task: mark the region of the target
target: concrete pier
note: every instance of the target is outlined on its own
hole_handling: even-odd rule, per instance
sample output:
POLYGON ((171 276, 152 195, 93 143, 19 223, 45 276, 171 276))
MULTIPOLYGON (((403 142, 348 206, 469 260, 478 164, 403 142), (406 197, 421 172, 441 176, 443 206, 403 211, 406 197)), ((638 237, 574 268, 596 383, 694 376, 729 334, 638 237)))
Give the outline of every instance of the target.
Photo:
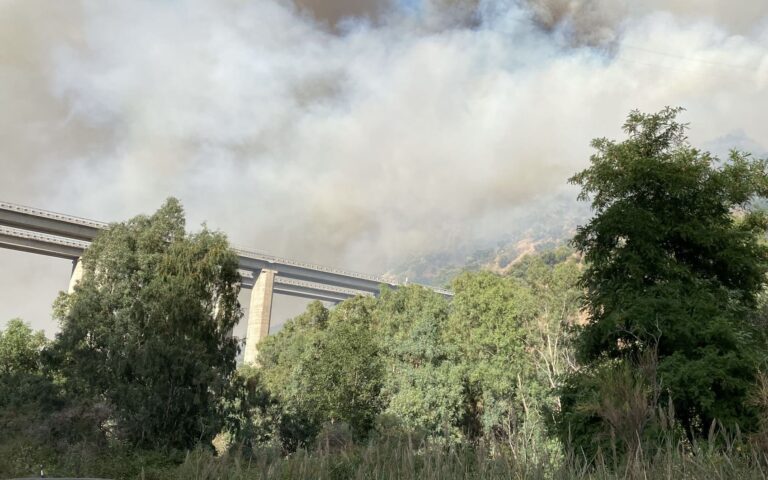
POLYGON ((251 295, 246 337, 246 342, 243 360, 244 364, 254 364, 257 362, 258 350, 258 343, 269 335, 269 331, 271 319, 272 302, 274 287, 274 281, 276 272, 273 270, 262 269, 259 273, 252 290, 251 295))
POLYGON ((74 292, 74 288, 77 283, 82 279, 83 275, 82 261, 81 258, 76 258, 78 259, 73 260, 73 267, 69 283, 68 289, 68 293, 71 294, 74 292))

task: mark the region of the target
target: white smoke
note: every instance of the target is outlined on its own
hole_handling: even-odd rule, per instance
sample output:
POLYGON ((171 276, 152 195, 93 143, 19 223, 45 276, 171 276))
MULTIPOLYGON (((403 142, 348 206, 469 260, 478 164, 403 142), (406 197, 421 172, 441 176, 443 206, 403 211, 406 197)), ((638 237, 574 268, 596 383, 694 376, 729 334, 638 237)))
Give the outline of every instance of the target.
MULTIPOLYGON (((204 221, 229 233, 233 243, 282 255, 378 273, 410 256, 485 241, 523 226, 514 223, 520 210, 541 208, 588 159, 590 138, 620 135, 619 127, 630 108, 654 111, 666 105, 685 105, 694 142, 709 142, 736 132, 751 144, 768 147, 768 71, 768 4, 760 0, 736 2, 565 0, 439 0, 378 2, 258 0, 135 2, 6 0, 0 6, 0 199, 111 221, 154 210, 169 194, 182 198, 193 224, 204 221)), ((0 321, 8 305, 17 300, 0 296, 0 321)))

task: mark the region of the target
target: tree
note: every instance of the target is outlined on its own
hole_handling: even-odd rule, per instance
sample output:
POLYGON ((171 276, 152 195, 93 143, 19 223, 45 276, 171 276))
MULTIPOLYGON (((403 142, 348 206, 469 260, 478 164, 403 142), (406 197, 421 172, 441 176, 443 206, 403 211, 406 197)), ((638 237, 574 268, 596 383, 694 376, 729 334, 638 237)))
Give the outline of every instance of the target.
POLYGON ((229 333, 239 319, 237 257, 229 247, 225 236, 205 229, 196 234, 186 234, 183 209, 177 200, 170 199, 153 215, 136 217, 124 223, 114 224, 96 238, 83 256, 84 275, 71 295, 62 294, 56 304, 55 315, 62 324, 51 351, 51 358, 66 380, 65 386, 70 393, 89 398, 105 399, 114 408, 118 433, 133 445, 183 447, 210 440, 222 426, 221 398, 225 396, 235 365, 238 345, 229 333))
POLYGON ((450 303, 439 294, 423 287, 411 285, 393 290, 385 288, 377 302, 374 314, 374 330, 379 343, 386 371, 382 393, 386 415, 396 420, 396 424, 410 431, 418 431, 428 434, 459 438, 462 433, 460 428, 464 402, 464 389, 462 371, 456 363, 455 344, 447 342, 444 333, 448 320, 450 303))
POLYGON ((242 364, 233 378, 231 396, 226 399, 227 405, 225 410, 227 414, 224 439, 227 449, 235 446, 245 449, 253 449, 263 445, 271 443, 279 437, 280 404, 270 393, 262 379, 262 369, 252 364, 242 364))
MULTIPOLYGON (((576 368, 571 345, 571 332, 579 317, 581 292, 578 287, 578 280, 583 265, 580 258, 571 248, 560 247, 537 255, 527 255, 511 269, 510 274, 524 281, 530 288, 536 300, 537 311, 535 320, 531 327, 526 349, 532 354, 532 362, 540 377, 551 390, 557 389, 559 378, 576 368)), ((555 410, 559 410, 559 399, 554 395, 549 403, 555 410)))
POLYGON ((570 248, 563 246, 539 254, 527 255, 513 265, 509 272, 512 277, 519 278, 529 289, 535 303, 535 317, 521 327, 525 330, 525 355, 515 360, 525 366, 526 375, 518 387, 517 395, 525 400, 526 407, 522 425, 518 425, 517 445, 524 445, 525 456, 538 455, 559 455, 562 447, 549 434, 548 429, 557 418, 562 407, 557 390, 564 375, 573 372, 575 365, 572 346, 573 329, 580 317, 580 292, 578 280, 583 264, 580 257, 570 248))
POLYGON ((306 312, 287 323, 278 334, 268 337, 260 346, 260 362, 264 381, 269 390, 281 403, 282 413, 279 429, 284 448, 291 450, 312 441, 325 423, 345 422, 359 439, 365 436, 373 426, 373 421, 381 409, 380 395, 383 373, 378 344, 371 329, 372 309, 376 300, 357 296, 342 303, 329 313, 319 302, 311 303, 306 312))
POLYGON ((453 283, 454 296, 448 326, 445 332, 446 339, 457 346, 457 361, 465 372, 465 408, 463 429, 470 438, 482 435, 503 437, 504 441, 517 432, 532 412, 531 398, 527 394, 536 381, 533 377, 532 363, 526 348, 537 313, 537 305, 530 288, 521 280, 509 277, 501 277, 489 272, 465 273, 456 278, 453 283))
POLYGON ((305 312, 297 317, 286 322, 278 333, 269 336, 259 344, 259 360, 261 377, 268 391, 279 402, 280 414, 275 434, 279 437, 284 450, 291 451, 312 441, 318 433, 323 423, 327 418, 311 397, 315 387, 309 383, 304 371, 307 365, 312 362, 314 353, 327 325, 329 312, 320 302, 316 301, 310 304, 305 312))
POLYGON ((0 375, 22 373, 30 374, 39 372, 41 368, 40 353, 47 343, 47 339, 42 331, 35 332, 20 319, 13 319, 8 322, 5 330, 0 332, 0 375))
POLYGON ((342 422, 347 423, 357 438, 364 438, 373 427, 375 418, 381 410, 380 394, 383 378, 383 370, 378 345, 369 325, 335 318, 331 314, 331 321, 328 328, 315 346, 311 361, 305 365, 304 373, 308 384, 307 395, 309 400, 315 404, 329 423, 342 422))
MULTIPOLYGON (((587 266, 581 277, 588 322, 577 338, 577 357, 585 367, 581 376, 611 360, 633 362, 650 349, 658 354, 658 379, 674 403, 676 415, 689 433, 702 436, 713 420, 750 429, 754 415, 745 399, 753 384, 762 346, 752 320, 768 267, 768 248, 759 241, 768 224, 765 214, 749 209, 752 198, 768 193, 765 161, 734 151, 726 163, 689 145, 685 134, 687 126, 676 120, 681 109, 667 108, 653 115, 632 111, 623 127, 629 138, 619 143, 603 138, 594 140, 590 166, 569 180, 581 187, 580 200, 591 199, 594 217, 577 231, 573 243, 584 255, 587 266)), ((565 418, 574 421, 578 414, 574 401, 577 388, 573 384, 564 399, 565 418)))
POLYGON ((345 301, 330 312, 318 303, 311 304, 305 313, 286 323, 278 334, 268 337, 260 346, 261 379, 281 407, 279 434, 287 449, 310 442, 327 422, 347 423, 358 437, 364 436, 375 423, 387 433, 416 433, 446 441, 476 440, 480 437, 517 443, 523 436, 530 446, 552 446, 544 438, 544 423, 538 411, 544 406, 557 407, 550 386, 556 376, 569 367, 571 356, 565 341, 564 326, 572 322, 577 312, 575 280, 580 268, 579 258, 568 250, 527 258, 507 278, 489 272, 463 273, 453 283, 455 297, 450 301, 434 291, 415 285, 383 290, 378 298, 360 297, 345 301))
POLYGON ((34 331, 20 319, 12 319, 8 323, 4 331, 0 331, 0 407, 11 407, 15 409, 27 407, 34 407, 40 409, 49 407, 57 401, 55 388, 50 378, 44 371, 41 353, 49 342, 42 331, 34 331))

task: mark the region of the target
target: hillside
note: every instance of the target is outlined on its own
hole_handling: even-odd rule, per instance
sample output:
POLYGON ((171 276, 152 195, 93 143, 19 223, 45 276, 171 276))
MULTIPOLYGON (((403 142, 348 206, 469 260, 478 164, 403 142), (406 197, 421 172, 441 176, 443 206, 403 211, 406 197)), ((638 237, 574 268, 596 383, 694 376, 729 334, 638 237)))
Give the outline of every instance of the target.
POLYGON ((390 271, 389 275, 399 280, 445 287, 459 273, 466 270, 472 271, 487 270, 504 274, 525 255, 550 250, 567 244, 575 233, 577 226, 585 222, 589 215, 589 206, 582 202, 577 202, 571 192, 563 192, 556 196, 540 200, 533 208, 523 212, 518 212, 509 218, 507 233, 498 234, 495 240, 478 242, 474 244, 413 257, 390 271))

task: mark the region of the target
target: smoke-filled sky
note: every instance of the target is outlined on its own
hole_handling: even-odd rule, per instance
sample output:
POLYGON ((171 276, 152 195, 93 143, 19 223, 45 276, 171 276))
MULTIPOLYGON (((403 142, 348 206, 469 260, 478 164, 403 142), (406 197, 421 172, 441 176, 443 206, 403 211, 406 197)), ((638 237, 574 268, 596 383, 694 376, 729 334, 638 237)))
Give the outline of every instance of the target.
MULTIPOLYGON (((666 105, 686 106, 692 142, 722 152, 733 146, 753 149, 758 155, 768 150, 768 6, 764 0, 335 0, 155 0, 137 1, 0 0, 0 199, 110 221, 154 210, 171 194, 183 200, 192 226, 202 223, 227 232, 235 245, 377 274, 413 256, 487 242, 524 227, 521 221, 561 196, 567 178, 588 163, 590 138, 619 135, 624 117, 633 107, 652 112, 666 105)), ((68 263, 0 250, 0 324, 16 315, 51 333, 50 302, 67 283, 68 263)))

